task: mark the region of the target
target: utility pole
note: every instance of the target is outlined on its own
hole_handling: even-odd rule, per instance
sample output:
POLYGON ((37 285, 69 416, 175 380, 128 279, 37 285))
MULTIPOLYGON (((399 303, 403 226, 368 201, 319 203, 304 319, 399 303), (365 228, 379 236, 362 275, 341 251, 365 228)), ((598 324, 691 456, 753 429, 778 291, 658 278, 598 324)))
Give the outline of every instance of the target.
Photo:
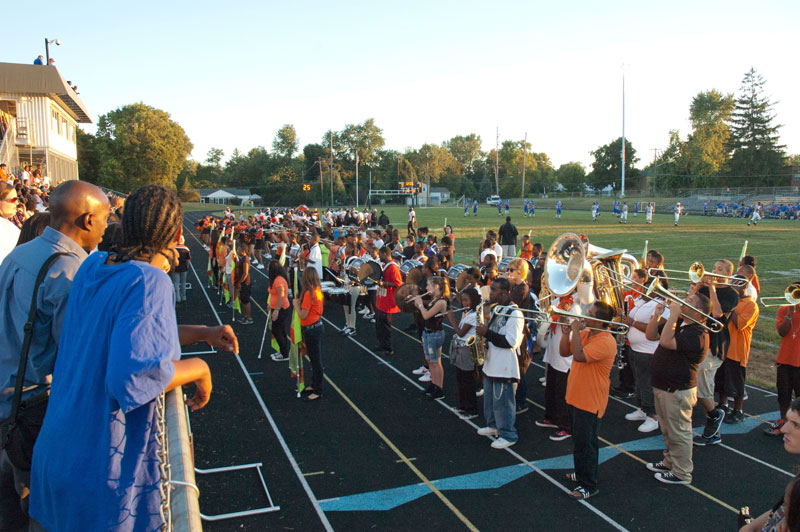
POLYGON ((322 158, 318 158, 318 162, 320 175, 320 189, 321 193, 320 200, 320 206, 324 206, 324 201, 325 197, 324 192, 324 188, 323 171, 321 163, 322 158))
POLYGON ((371 200, 371 178, 372 180, 371 173, 371 167, 369 167, 369 186, 367 202, 367 205, 370 209, 372 205, 371 200))
POLYGON ((426 163, 426 207, 430 207, 430 184, 429 165, 430 164, 426 163))
POLYGON ((331 195, 331 208, 333 208, 333 136, 331 130, 330 135, 330 173, 331 195))
POLYGON ((524 199, 525 197, 525 186, 526 164, 527 138, 527 131, 524 136, 523 147, 523 158, 522 179, 521 198, 524 199))
POLYGON ((358 191, 359 193, 358 184, 358 176, 359 158, 357 150, 356 149, 355 158, 355 169, 356 191, 356 209, 360 208, 359 207, 359 196, 358 191))
POLYGON ((497 127, 496 140, 496 153, 495 172, 496 194, 499 195, 499 127, 497 127))
POLYGON ((625 198, 625 163, 626 159, 625 146, 625 86, 624 65, 623 63, 622 84, 622 136, 621 159, 621 184, 620 197, 625 198))

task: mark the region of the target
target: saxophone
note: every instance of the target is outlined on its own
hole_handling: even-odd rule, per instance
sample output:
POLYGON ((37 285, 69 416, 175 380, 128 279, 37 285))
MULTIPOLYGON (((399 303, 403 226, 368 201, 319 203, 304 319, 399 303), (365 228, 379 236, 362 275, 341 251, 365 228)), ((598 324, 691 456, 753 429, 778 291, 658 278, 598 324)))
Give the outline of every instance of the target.
MULTIPOLYGON (((485 363, 486 355, 486 340, 474 333, 472 336, 468 337, 464 344, 470 348, 473 361, 476 366, 481 366, 485 363)), ((476 307, 476 325, 483 325, 484 323, 483 302, 476 307)))

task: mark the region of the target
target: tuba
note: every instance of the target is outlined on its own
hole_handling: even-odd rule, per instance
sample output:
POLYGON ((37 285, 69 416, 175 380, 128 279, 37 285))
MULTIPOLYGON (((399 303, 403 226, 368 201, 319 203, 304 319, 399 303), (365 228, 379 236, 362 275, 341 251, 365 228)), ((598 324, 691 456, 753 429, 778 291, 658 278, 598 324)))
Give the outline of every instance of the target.
MULTIPOLYGON (((485 363, 486 355, 486 340, 476 334, 474 334, 465 340, 465 345, 470 348, 473 361, 476 366, 481 366, 485 363)), ((476 321, 477 325, 483 325, 485 320, 483 310, 483 302, 476 307, 476 321)))

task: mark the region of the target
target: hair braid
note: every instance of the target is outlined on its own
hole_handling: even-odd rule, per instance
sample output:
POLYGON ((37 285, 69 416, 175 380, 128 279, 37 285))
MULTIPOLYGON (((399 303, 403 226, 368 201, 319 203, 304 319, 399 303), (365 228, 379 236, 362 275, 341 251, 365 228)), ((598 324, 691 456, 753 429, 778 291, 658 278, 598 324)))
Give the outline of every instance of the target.
POLYGON ((147 185, 142 187, 128 197, 125 203, 122 221, 122 229, 121 260, 128 260, 140 254, 146 254, 152 256, 168 246, 179 230, 183 217, 183 208, 175 192, 162 186, 154 185, 147 185))

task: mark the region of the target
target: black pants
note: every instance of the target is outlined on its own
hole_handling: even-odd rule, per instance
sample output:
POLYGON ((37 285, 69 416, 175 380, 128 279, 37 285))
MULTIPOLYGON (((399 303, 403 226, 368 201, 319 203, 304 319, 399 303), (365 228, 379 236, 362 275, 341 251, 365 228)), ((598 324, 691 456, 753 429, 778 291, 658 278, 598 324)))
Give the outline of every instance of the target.
POLYGON ((800 397, 800 367, 797 367, 784 364, 777 364, 777 379, 776 383, 779 407, 783 411, 789 409, 792 399, 793 393, 795 398, 800 397))
POLYGON ((387 313, 377 309, 375 315, 376 320, 375 324, 377 340, 380 347, 385 351, 391 351, 392 349, 391 335, 392 327, 392 314, 387 313))
POLYGON ((11 462, 4 450, 0 450, 0 530, 7 531, 28 531, 28 511, 30 480, 30 473, 17 469, 11 462))
MULTIPOLYGON (((623 346, 620 356, 625 365, 619 370, 619 388, 624 391, 627 392, 635 391, 635 373, 631 364, 632 351, 629 346, 623 346)), ((649 381, 645 384, 649 385, 649 381)))
POLYGON ((306 345, 308 357, 311 363, 312 374, 311 377, 311 386, 316 394, 321 394, 322 390, 323 375, 322 354, 322 341, 324 334, 324 325, 311 328, 303 328, 303 337, 306 345))
POLYGON ((564 430, 570 431, 572 428, 572 422, 569 408, 565 400, 568 376, 568 373, 561 372, 554 369, 548 365, 546 376, 545 399, 545 418, 558 426, 564 430))
POLYGON ((574 446, 573 457, 576 476, 579 485, 589 490, 597 489, 598 481, 598 469, 599 455, 598 432, 599 420, 597 415, 571 406, 572 418, 572 438, 574 446))
POLYGON ((515 396, 515 401, 518 409, 520 408, 527 407, 526 401, 528 394, 528 388, 526 376, 526 372, 524 372, 520 368, 520 378, 515 396))
POLYGON ((458 408, 468 413, 477 413, 477 399, 476 394, 477 386, 475 369, 467 371, 456 368, 456 372, 458 387, 458 408))
POLYGON ((279 346, 280 352, 284 357, 288 357, 290 345, 289 339, 287 334, 288 328, 288 323, 292 310, 291 306, 287 308, 279 310, 278 319, 273 322, 271 331, 279 346))

